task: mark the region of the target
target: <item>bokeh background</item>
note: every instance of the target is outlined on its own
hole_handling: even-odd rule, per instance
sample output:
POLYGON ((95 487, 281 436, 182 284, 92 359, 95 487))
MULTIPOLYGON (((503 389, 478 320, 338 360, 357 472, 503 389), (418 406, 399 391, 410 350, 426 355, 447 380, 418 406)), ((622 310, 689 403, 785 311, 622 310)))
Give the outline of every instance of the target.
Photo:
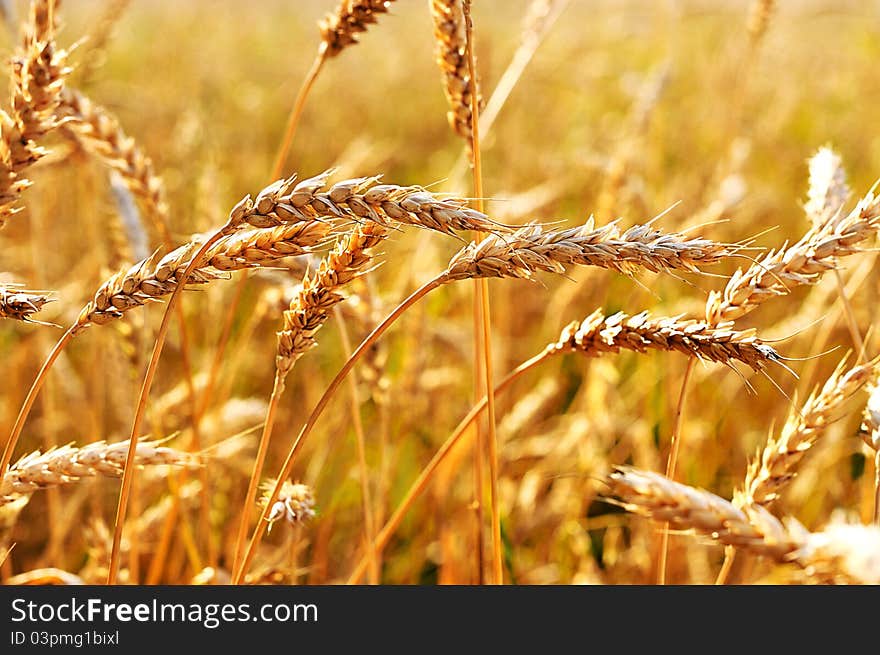
MULTIPOLYGON (((749 33, 749 2, 710 0, 572 0, 542 41, 482 145, 487 212, 504 222, 614 220, 626 226, 658 217, 663 230, 691 229, 714 240, 777 247, 806 231, 807 158, 828 144, 842 156, 854 193, 860 198, 880 175, 880 137, 876 131, 877 65, 880 55, 880 3, 859 1, 781 0, 760 40, 749 33)), ((71 83, 111 110, 152 159, 167 188, 173 235, 179 242, 219 225, 237 199, 266 185, 290 105, 318 47, 317 21, 335 6, 331 0, 63 1, 59 43, 77 45, 71 83)), ((593 359, 558 356, 499 398, 502 516, 507 580, 518 583, 641 583, 654 581, 659 527, 603 501, 601 477, 616 463, 663 471, 685 358, 673 353, 622 354, 593 359)), ((426 0, 399 0, 360 40, 325 66, 308 101, 286 170, 307 177, 338 165, 338 177, 383 174, 387 181, 473 195, 461 141, 449 129, 426 0)), ((301 265, 253 274, 241 295, 227 351, 200 431, 209 448, 210 516, 215 568, 206 574, 208 546, 194 558, 182 524, 195 531, 201 496, 169 472, 144 472, 132 507, 140 559, 127 579, 144 581, 173 496, 183 497, 160 582, 222 581, 259 434, 241 432, 261 422, 274 374, 275 333, 301 265)), ((472 284, 445 287, 407 313, 357 374, 376 514, 387 519, 414 478, 473 403, 472 284)), ((698 366, 687 409, 678 479, 728 497, 743 478, 749 458, 812 386, 824 380, 851 345, 831 276, 820 285, 767 304, 741 322, 777 344, 801 379, 774 367, 767 378, 714 365, 698 366)), ((65 325, 129 252, 105 169, 59 137, 23 197, 27 209, 0 234, 2 270, 33 288, 54 289, 56 300, 41 313, 42 320, 65 325)), ((633 280, 602 270, 579 270, 566 278, 491 282, 496 375, 502 375, 555 339, 561 328, 595 310, 701 317, 707 295, 746 258, 714 266, 716 277, 639 275, 633 280)), ((127 436, 143 366, 162 308, 155 304, 113 326, 91 328, 60 361, 27 427, 20 451, 127 436)), ((303 527, 276 526, 259 554, 254 579, 290 583, 343 582, 363 554, 364 529, 349 399, 340 393, 297 466, 296 477, 314 487, 319 515, 303 527)), ((456 452, 383 552, 383 583, 477 582, 471 449, 456 452)), ((34 495, 11 533, 17 545, 4 567, 6 576, 49 564, 99 582, 119 483, 101 479, 34 495)), ((857 433, 861 399, 810 453, 777 509, 819 528, 837 511, 869 519, 872 467, 857 433)), ((396 233, 382 248, 381 267, 357 284, 342 313, 356 342, 416 286, 438 273, 461 242, 413 230, 396 233)), ((276 470, 300 424, 345 359, 336 323, 330 322, 288 381, 267 471, 276 470)), ((480 0, 473 9, 482 94, 488 98, 528 30, 526 0, 480 0)), ((0 326, 0 428, 8 430, 40 362, 61 331, 5 321, 0 326)), ((196 386, 210 367, 236 285, 229 281, 191 292, 184 299, 196 386)), ((172 332, 153 395, 149 432, 185 444, 190 426, 178 333, 172 332)), ((671 543, 670 582, 712 582, 722 558, 721 547, 677 534, 671 543)), ((870 252, 846 260, 843 271, 863 335, 874 324, 878 278, 870 252)), ((787 581, 790 571, 741 557, 732 575, 735 581, 787 581)), ((16 26, 0 33, 0 52, 5 62, 18 42, 16 26)), ((24 18, 26 3, 11 3, 24 18)))

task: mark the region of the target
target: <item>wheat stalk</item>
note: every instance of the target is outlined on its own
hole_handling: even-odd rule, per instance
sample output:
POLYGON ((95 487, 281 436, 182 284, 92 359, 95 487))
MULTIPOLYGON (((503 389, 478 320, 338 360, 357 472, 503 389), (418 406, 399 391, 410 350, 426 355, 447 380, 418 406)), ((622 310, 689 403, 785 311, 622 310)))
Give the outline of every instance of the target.
MULTIPOLYGON (((37 451, 26 455, 10 466, 0 482, 0 505, 8 503, 21 495, 27 495, 45 488, 73 483, 87 477, 103 476, 119 477, 122 473, 129 442, 125 441, 110 444, 100 441, 78 448, 71 445, 66 445, 43 452, 37 451)), ((160 445, 161 441, 140 441, 137 446, 135 463, 142 466, 169 465, 184 467, 195 467, 200 462, 194 455, 160 445)))
POLYGON ((795 469, 802 458, 838 415, 842 405, 870 379, 880 358, 844 371, 845 360, 841 361, 820 391, 812 393, 800 411, 792 411, 778 436, 770 438, 756 460, 749 465, 743 489, 735 498, 736 503, 743 505, 767 505, 777 499, 782 488, 795 474, 795 469))
POLYGON ((773 348, 761 342, 754 329, 738 331, 732 329, 732 324, 712 326, 702 321, 684 320, 680 317, 651 318, 646 311, 630 317, 622 311, 606 317, 599 309, 581 322, 574 322, 564 328, 558 340, 547 347, 547 353, 578 352, 591 356, 597 356, 604 353, 616 353, 623 349, 643 353, 651 349, 675 351, 703 360, 731 365, 731 361, 741 361, 756 370, 762 369, 767 362, 779 361, 779 356, 773 348))

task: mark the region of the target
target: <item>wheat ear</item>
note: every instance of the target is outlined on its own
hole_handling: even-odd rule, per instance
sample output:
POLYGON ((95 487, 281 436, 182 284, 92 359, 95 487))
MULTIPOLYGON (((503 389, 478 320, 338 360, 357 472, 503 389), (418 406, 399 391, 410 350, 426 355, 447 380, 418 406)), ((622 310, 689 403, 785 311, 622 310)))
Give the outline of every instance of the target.
POLYGON ((647 225, 636 225, 622 233, 615 222, 596 229, 592 219, 582 226, 560 230, 548 230, 536 225, 525 226, 512 234, 491 235, 482 241, 470 243, 452 258, 446 273, 452 279, 464 279, 474 277, 509 277, 530 278, 537 270, 561 274, 570 265, 597 266, 630 275, 641 269, 657 272, 681 271, 698 272, 701 266, 715 263, 734 252, 731 247, 698 237, 694 238, 674 233, 664 233, 647 225))
POLYGON ((804 569, 808 575, 826 582, 877 584, 880 579, 880 528, 832 523, 823 532, 811 533, 793 519, 780 521, 761 506, 754 505, 741 509, 729 502, 706 491, 678 483, 656 473, 629 468, 619 468, 607 478, 610 489, 626 510, 655 520, 667 522, 676 529, 691 530, 725 544, 735 546, 779 562, 792 562, 804 569))
POLYGON ((298 358, 317 345, 314 336, 327 320, 329 310, 345 298, 338 291, 354 279, 363 274, 372 260, 371 250, 383 240, 387 230, 378 224, 370 222, 358 227, 342 237, 333 251, 324 258, 315 274, 306 276, 297 295, 291 302, 289 309, 284 312, 282 329, 278 333, 278 345, 276 359, 276 367, 283 379, 289 372, 298 358))
POLYGON ((467 42, 464 10, 462 0, 431 0, 431 11, 433 20, 437 62, 443 74, 444 82, 444 90, 450 109, 447 115, 449 123, 454 132, 470 144, 472 137, 472 120, 471 77, 467 55, 467 42))
POLYGON ((839 414, 841 406, 870 379, 880 358, 867 363, 845 370, 845 360, 840 363, 820 391, 813 393, 800 410, 792 412, 778 436, 770 438, 756 460, 750 464, 746 476, 743 491, 734 500, 740 505, 768 505, 776 499, 787 482, 794 477, 796 467, 805 454, 839 414))
POLYGON ((838 258, 850 255, 859 251, 858 246, 875 234, 880 226, 880 198, 869 192, 849 214, 837 220, 827 222, 807 232, 801 240, 792 246, 773 251, 762 257, 746 270, 738 269, 730 279, 723 292, 714 291, 710 294, 706 308, 707 319, 714 323, 738 319, 751 311, 768 299, 790 293, 792 287, 816 284, 824 273, 836 267, 838 258))
POLYGON ((850 190, 846 181, 846 174, 840 157, 830 147, 821 147, 809 161, 809 178, 808 199, 804 207, 806 213, 814 228, 820 229, 837 217, 841 216, 840 212, 850 196, 850 190))
POLYGON ((650 349, 676 351, 706 361, 722 363, 729 366, 734 361, 739 361, 759 371, 769 362, 779 361, 780 357, 773 348, 759 340, 754 329, 739 331, 733 329, 732 324, 712 326, 703 321, 687 320, 680 317, 653 318, 646 312, 630 316, 621 312, 606 317, 599 309, 582 321, 569 324, 562 332, 558 341, 549 345, 547 351, 551 354, 562 352, 579 352, 589 356, 598 356, 604 353, 616 353, 623 349, 643 353, 650 349))
MULTIPOLYGON (((191 262, 195 252, 202 245, 198 240, 184 245, 163 256, 156 253, 127 269, 119 272, 105 282, 96 292, 94 297, 82 310, 77 321, 77 331, 92 324, 103 324, 122 316, 124 312, 172 293, 177 287, 183 272, 191 262)), ((288 256, 304 254, 326 238, 330 228, 326 222, 310 222, 234 233, 220 240, 209 249, 203 262, 189 279, 189 284, 202 284, 223 277, 219 271, 232 271, 258 267, 288 256)))
POLYGON ((391 184, 379 184, 381 175, 343 180, 328 186, 328 181, 333 171, 329 170, 315 176, 298 182, 295 176, 276 181, 261 191, 256 198, 245 197, 233 210, 232 216, 240 222, 246 222, 255 227, 267 227, 293 221, 312 220, 316 218, 333 218, 376 222, 384 226, 409 225, 421 227, 452 235, 459 231, 510 232, 509 228, 492 220, 482 212, 468 208, 466 200, 435 194, 417 186, 404 187, 391 184))
POLYGON ((68 52, 57 47, 54 40, 54 27, 51 18, 55 0, 32 0, 29 20, 26 25, 23 45, 12 59, 12 87, 11 114, 0 109, 0 228, 10 216, 21 210, 15 205, 21 192, 32 183, 22 175, 27 168, 46 155, 48 151, 39 144, 40 140, 58 124, 55 114, 64 80, 70 71, 66 63, 68 52))
MULTIPOLYGON (((31 494, 41 489, 73 483, 83 478, 99 476, 119 477, 122 473, 129 441, 116 442, 111 444, 101 441, 81 447, 66 445, 43 452, 37 451, 26 455, 10 466, 0 482, 0 505, 10 502, 19 496, 31 494)), ((191 454, 160 445, 160 441, 142 441, 137 444, 136 465, 166 465, 193 467, 199 464, 198 458, 191 454)))
POLYGON ((321 51, 327 57, 334 57, 347 47, 358 42, 358 35, 366 31, 369 25, 375 23, 378 15, 388 12, 390 6, 394 0, 342 0, 334 12, 326 16, 319 25, 322 40, 321 51))
POLYGON ((28 322, 32 322, 32 316, 51 300, 45 293, 41 292, 25 290, 17 286, 0 283, 0 317, 28 322))

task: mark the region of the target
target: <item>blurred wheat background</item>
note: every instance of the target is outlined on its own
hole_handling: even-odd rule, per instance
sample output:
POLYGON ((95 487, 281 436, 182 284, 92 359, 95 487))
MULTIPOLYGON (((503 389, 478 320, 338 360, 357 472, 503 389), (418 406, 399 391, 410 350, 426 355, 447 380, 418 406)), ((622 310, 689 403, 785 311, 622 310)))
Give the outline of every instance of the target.
MULTIPOLYGON (((808 229, 809 160, 825 145, 838 154, 852 192, 841 212, 847 215, 880 176, 880 142, 875 123, 880 53, 880 3, 839 0, 724 1, 720 0, 480 0, 473 3, 473 41, 484 102, 524 43, 535 50, 480 145, 486 215, 512 227, 536 221, 553 229, 618 220, 621 231, 659 217, 651 228, 743 247, 697 273, 636 271, 631 275, 585 266, 527 279, 489 280, 494 381, 556 341, 565 325, 600 312, 705 319, 708 294, 772 249, 798 242, 808 229)), ((766 361, 761 372, 742 364, 697 363, 678 402, 690 358, 672 350, 550 356, 496 396, 497 489, 502 580, 514 584, 712 584, 727 557, 725 580, 741 584, 817 581, 804 550, 754 551, 718 530, 679 518, 672 500, 655 514, 621 488, 632 468, 607 476, 618 465, 663 474, 681 409, 676 481, 733 501, 758 453, 850 353, 846 369, 869 361, 855 386, 873 387, 876 328, 875 217, 865 239, 814 285, 794 285, 735 322, 790 361, 766 361), (664 522, 672 520, 664 564, 664 522)), ((63 122, 39 138, 48 152, 25 173, 32 182, 0 235, 0 273, 8 293, 38 289, 51 298, 30 321, 0 318, 0 444, 5 443, 27 392, 48 352, 105 280, 154 252, 213 232, 245 194, 255 195, 268 184, 292 103, 322 42, 317 23, 338 5, 332 0, 63 1, 54 8, 56 46, 71 50, 64 85, 105 108, 151 160, 167 201, 168 234, 163 237, 145 215, 144 203, 75 137, 76 125, 63 122)), ((494 562, 489 463, 475 504, 474 430, 467 431, 380 550, 368 547, 434 454, 485 391, 475 380, 473 283, 446 284, 406 311, 355 367, 353 388, 344 383, 297 456, 288 485, 243 580, 252 583, 317 584, 355 581, 409 584, 492 582, 494 562)), ((276 371, 276 333, 303 277, 333 245, 334 231, 311 255, 274 261, 183 292, 150 396, 122 539, 118 583, 228 583, 233 575, 237 534, 276 371)), ((474 198, 467 143, 450 130, 429 1, 398 0, 350 46, 325 62, 306 101, 283 174, 306 179, 335 166, 331 181, 382 174, 385 182, 474 198)), ((165 306, 149 302, 113 322, 87 328, 60 354, 26 422, 11 460, 56 447, 128 440, 144 374, 165 306)), ((276 475, 301 426, 354 347, 413 290, 438 274, 469 240, 408 227, 388 231, 367 271, 344 288, 342 301, 286 380, 260 481, 276 475)), ((6 495, 0 508, 1 577, 9 583, 104 582, 108 575, 123 459, 105 476, 84 475, 6 495)), ((876 476, 865 392, 852 387, 823 414, 768 511, 812 535, 830 525, 864 526, 861 575, 836 555, 829 567, 831 580, 880 582, 880 541, 872 528, 876 476)), ((19 55, 30 3, 7 1, 0 43, 4 63, 19 55)))

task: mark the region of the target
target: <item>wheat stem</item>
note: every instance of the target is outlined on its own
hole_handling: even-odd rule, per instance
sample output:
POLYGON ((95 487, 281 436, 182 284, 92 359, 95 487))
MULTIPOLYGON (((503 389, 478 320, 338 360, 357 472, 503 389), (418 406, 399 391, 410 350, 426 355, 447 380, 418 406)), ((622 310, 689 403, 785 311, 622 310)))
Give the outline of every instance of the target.
POLYGON ((10 464, 14 450, 18 442, 26 420, 37 396, 46 381, 49 371, 64 349, 76 334, 77 326, 71 326, 56 343, 46 358, 37 375, 30 387, 17 417, 11 433, 6 442, 0 464, 0 472, 6 472, 10 464))
MULTIPOLYGON (((374 547, 381 550, 387 545, 391 537, 398 528, 406 514, 433 478, 440 465, 454 448, 488 405, 488 400, 485 396, 475 404, 423 469, 415 482, 411 485, 403 499, 377 536, 374 547)), ((493 396, 500 394, 525 373, 537 366, 553 354, 553 351, 547 350, 524 362, 500 381, 493 391, 493 396)), ((348 584, 357 584, 366 570, 369 560, 365 555, 348 579, 348 584)))
POLYGON ((232 228, 232 220, 208 238, 190 261, 171 294, 156 336, 154 346, 137 403, 135 414, 130 435, 130 444, 125 466, 117 508, 107 582, 108 586, 115 584, 120 566, 120 550, 122 534, 133 479, 135 472, 133 465, 137 442, 151 389, 170 324, 170 319, 176 307, 183 289, 192 274, 201 263, 210 248, 230 232, 232 228))
MULTIPOLYGON (((683 421, 684 407, 690 378, 696 363, 696 359, 690 359, 683 377, 676 409, 673 427, 670 452, 667 460, 666 471, 666 478, 674 479, 680 449, 681 437, 681 429, 683 421)), ((666 579, 669 537, 669 524, 665 523, 663 530, 658 560, 658 585, 666 585, 666 579)))
POLYGON ((359 359, 405 311, 423 297, 444 283, 446 278, 442 275, 429 281, 416 290, 386 317, 358 346, 326 389, 300 431, 289 451, 272 491, 268 494, 266 507, 250 540, 242 562, 234 573, 232 583, 240 584, 254 556, 267 527, 267 521, 272 504, 276 501, 284 480, 290 477, 296 457, 301 448, 330 399, 359 359))

